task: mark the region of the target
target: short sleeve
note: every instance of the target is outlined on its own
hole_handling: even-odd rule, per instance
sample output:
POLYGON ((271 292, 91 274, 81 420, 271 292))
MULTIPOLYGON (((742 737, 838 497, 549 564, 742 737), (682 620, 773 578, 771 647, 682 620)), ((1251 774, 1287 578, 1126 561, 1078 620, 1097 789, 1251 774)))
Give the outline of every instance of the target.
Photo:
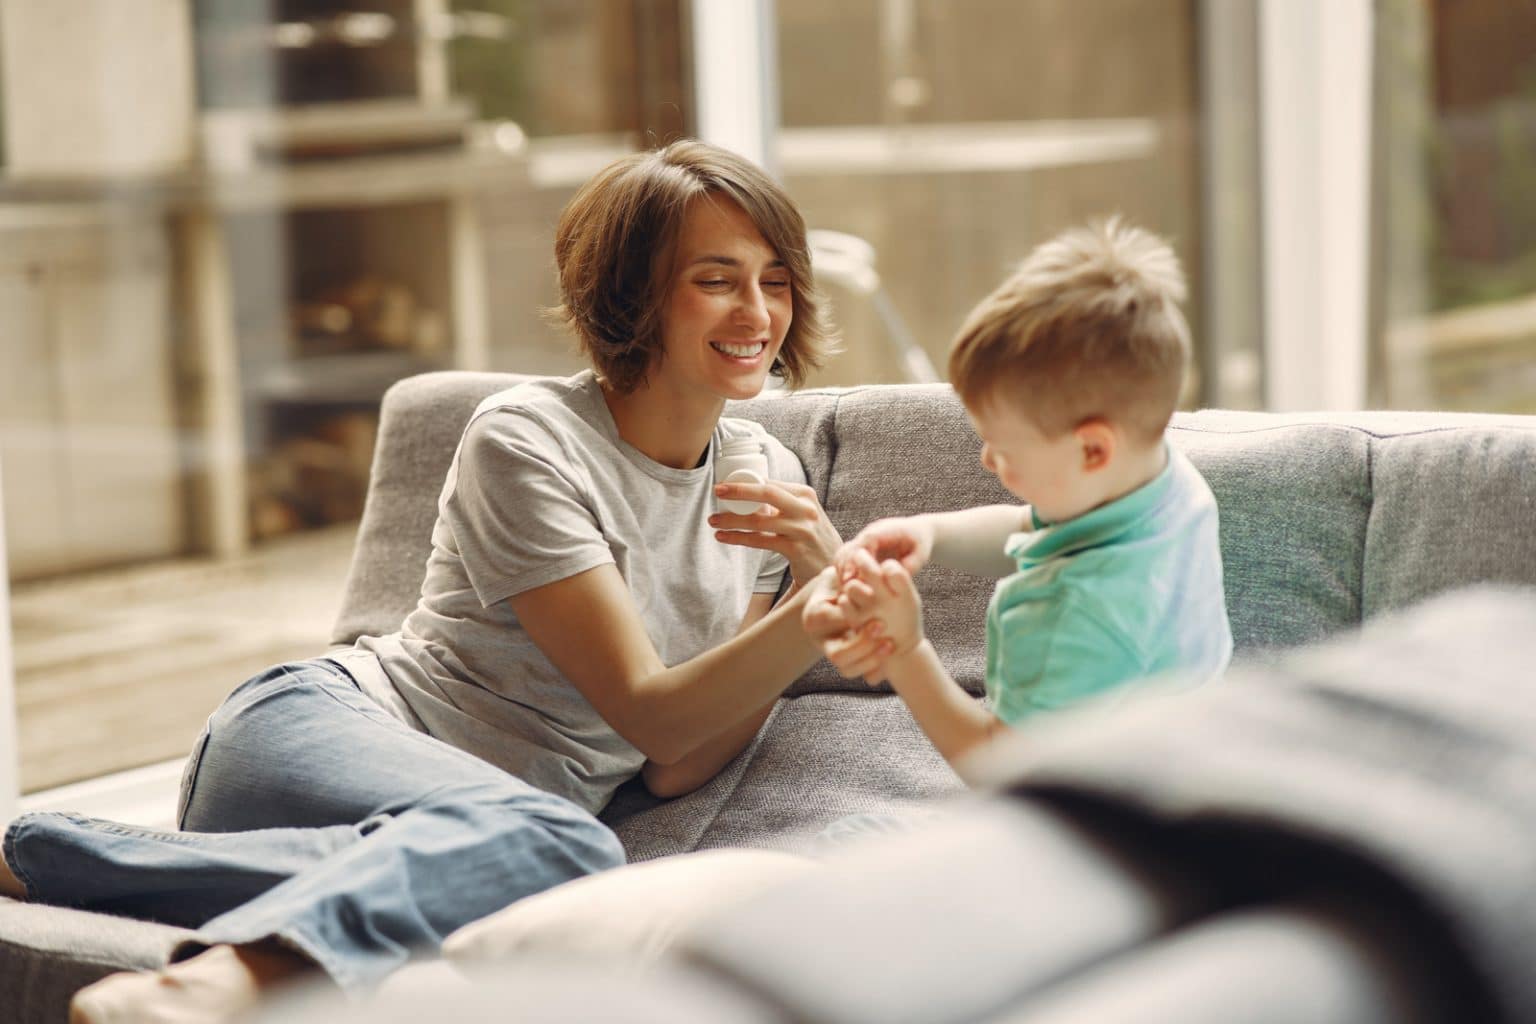
POLYGON ((1070 590, 1051 600, 1026 601, 1003 612, 999 626, 1001 650, 997 663, 999 679, 994 701, 995 715, 1010 725, 1038 712, 1073 706, 1140 679, 1146 673, 1142 658, 1126 637, 1095 612, 1093 603, 1070 590), (1027 625, 1021 619, 1033 618, 1027 625))
MULTIPOLYGON (((773 436, 764 434, 770 461, 770 474, 774 480, 787 483, 805 484, 807 480, 803 467, 797 456, 773 436)), ((789 565, 788 560, 778 552, 764 551, 758 574, 753 589, 754 594, 777 593, 782 587, 789 565)))
POLYGON ((582 469, 568 459, 556 436, 536 418, 514 410, 495 409, 477 416, 465 430, 439 510, 457 545, 466 575, 485 608, 529 589, 562 579, 615 560, 581 486, 582 469))

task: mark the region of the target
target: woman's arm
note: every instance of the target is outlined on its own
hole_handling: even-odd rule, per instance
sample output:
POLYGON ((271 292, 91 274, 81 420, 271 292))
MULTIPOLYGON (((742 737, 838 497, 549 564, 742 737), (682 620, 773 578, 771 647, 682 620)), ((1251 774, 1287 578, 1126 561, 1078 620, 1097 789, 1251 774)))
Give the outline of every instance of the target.
MULTIPOLYGON (((642 777, 648 790, 655 796, 669 798, 683 795, 700 787, 712 779, 751 742, 772 710, 775 701, 771 700, 740 723, 701 745, 678 762, 667 766, 648 760, 642 768, 642 777)), ((774 603, 775 594, 754 594, 738 633, 744 631, 767 615, 774 603)))
POLYGON ((674 766, 705 745, 718 740, 720 748, 728 746, 724 733, 736 729, 745 734, 749 719, 763 713, 783 689, 818 659, 819 651, 802 630, 800 619, 807 592, 802 591, 783 601, 725 643, 676 666, 664 666, 648 636, 623 579, 611 563, 516 595, 507 601, 531 639, 615 731, 653 762, 674 766))

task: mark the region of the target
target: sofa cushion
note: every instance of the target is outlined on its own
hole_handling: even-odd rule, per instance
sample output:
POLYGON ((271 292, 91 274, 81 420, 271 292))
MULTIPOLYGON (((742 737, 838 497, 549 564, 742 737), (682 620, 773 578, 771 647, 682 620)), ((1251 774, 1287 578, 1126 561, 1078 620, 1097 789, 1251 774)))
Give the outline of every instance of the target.
POLYGON ((817 693, 780 701, 758 736, 719 776, 692 794, 668 802, 646 797, 637 782, 623 788, 601 817, 615 828, 633 862, 694 850, 739 846, 804 851, 820 831, 837 819, 855 813, 905 814, 937 799, 963 791, 963 784, 921 733, 899 698, 875 693, 817 693))
POLYGON ((1441 415, 1429 427, 1423 418, 1373 424, 1373 506, 1366 539, 1363 608, 1366 616, 1407 606, 1438 592, 1485 580, 1536 585, 1536 425, 1529 419, 1441 415))
POLYGON ((68 1003, 74 992, 114 971, 162 966, 171 946, 192 933, 178 928, 92 912, 13 901, 0 896, 0 1010, 5 1021, 34 1022, 66 1020, 68 1003))
POLYGON ((394 633, 416 604, 430 549, 439 493, 464 428, 480 400, 526 378, 513 374, 446 371, 419 375, 398 382, 383 396, 380 425, 365 507, 345 588, 342 608, 332 630, 332 643, 349 644, 358 636, 394 633))
POLYGON ((728 914, 707 919, 684 937, 682 947, 695 961, 776 1003, 784 1020, 849 1023, 922 1024, 1006 1019, 999 1011, 1072 971, 1090 966, 1106 955, 1164 933, 1195 912, 1184 895, 1194 887, 1148 862, 1129 870, 1109 842, 1041 807, 992 802, 958 807, 896 837, 851 844, 827 859, 825 869, 760 895, 728 914))
POLYGON ((505 959, 526 953, 612 956, 632 968, 647 967, 669 949, 685 931, 712 914, 721 913, 771 887, 819 869, 820 862, 806 857, 768 850, 725 849, 674 856, 625 866, 579 878, 531 896, 454 931, 443 944, 443 956, 459 964, 505 959))
POLYGON ((1361 616, 1361 577, 1370 504, 1369 434, 1347 424, 1309 418, 1220 411, 1176 415, 1170 437, 1204 475, 1218 501, 1227 603, 1237 654, 1242 655, 1265 649, 1289 647, 1316 640, 1357 624, 1361 616))
POLYGON ((241 1024, 417 1024, 440 1021, 455 1024, 571 1024, 578 1022, 621 1022, 625 1024, 783 1024, 783 1019, 749 992, 680 965, 660 963, 643 972, 628 971, 604 958, 529 954, 512 963, 482 964, 464 972, 432 962, 407 966, 372 994, 360 998, 340 992, 332 983, 317 981, 278 990, 271 999, 241 1019, 241 1024))

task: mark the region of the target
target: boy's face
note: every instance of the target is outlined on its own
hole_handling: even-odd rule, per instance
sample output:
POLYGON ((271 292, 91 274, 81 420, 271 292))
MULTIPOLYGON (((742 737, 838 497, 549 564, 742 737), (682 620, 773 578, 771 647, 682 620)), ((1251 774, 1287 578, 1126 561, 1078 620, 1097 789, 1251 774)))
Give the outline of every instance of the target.
POLYGON ((1054 438, 1047 435, 1009 402, 994 397, 966 412, 983 444, 981 458, 982 466, 995 475, 1012 494, 1034 506, 1041 519, 1054 522, 1078 515, 1095 505, 1090 478, 1092 460, 1077 432, 1068 431, 1054 438))

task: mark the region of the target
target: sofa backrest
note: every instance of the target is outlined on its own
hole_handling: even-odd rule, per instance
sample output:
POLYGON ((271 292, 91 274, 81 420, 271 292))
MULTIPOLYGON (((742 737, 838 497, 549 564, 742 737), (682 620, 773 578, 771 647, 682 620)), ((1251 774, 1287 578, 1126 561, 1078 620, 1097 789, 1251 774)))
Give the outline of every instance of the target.
MULTIPOLYGON (((1228 609, 1240 655, 1309 642, 1443 590, 1488 579, 1536 586, 1536 417, 1377 413, 1302 415, 1207 411, 1178 414, 1169 436, 1206 476, 1219 502, 1228 609)), ((875 517, 1012 500, 979 463, 980 445, 948 385, 882 385, 773 395, 730 406, 728 413, 757 419, 798 454, 834 525, 847 538, 875 517)), ((415 603, 428 552, 439 490, 459 434, 480 399, 521 379, 509 374, 440 372, 400 381, 385 397, 369 493, 334 641, 395 630, 415 603)), ((992 583, 931 566, 920 577, 929 636, 957 679, 978 693, 983 672, 983 621, 992 583)), ((796 684, 795 691, 858 688, 821 663, 796 684)))

